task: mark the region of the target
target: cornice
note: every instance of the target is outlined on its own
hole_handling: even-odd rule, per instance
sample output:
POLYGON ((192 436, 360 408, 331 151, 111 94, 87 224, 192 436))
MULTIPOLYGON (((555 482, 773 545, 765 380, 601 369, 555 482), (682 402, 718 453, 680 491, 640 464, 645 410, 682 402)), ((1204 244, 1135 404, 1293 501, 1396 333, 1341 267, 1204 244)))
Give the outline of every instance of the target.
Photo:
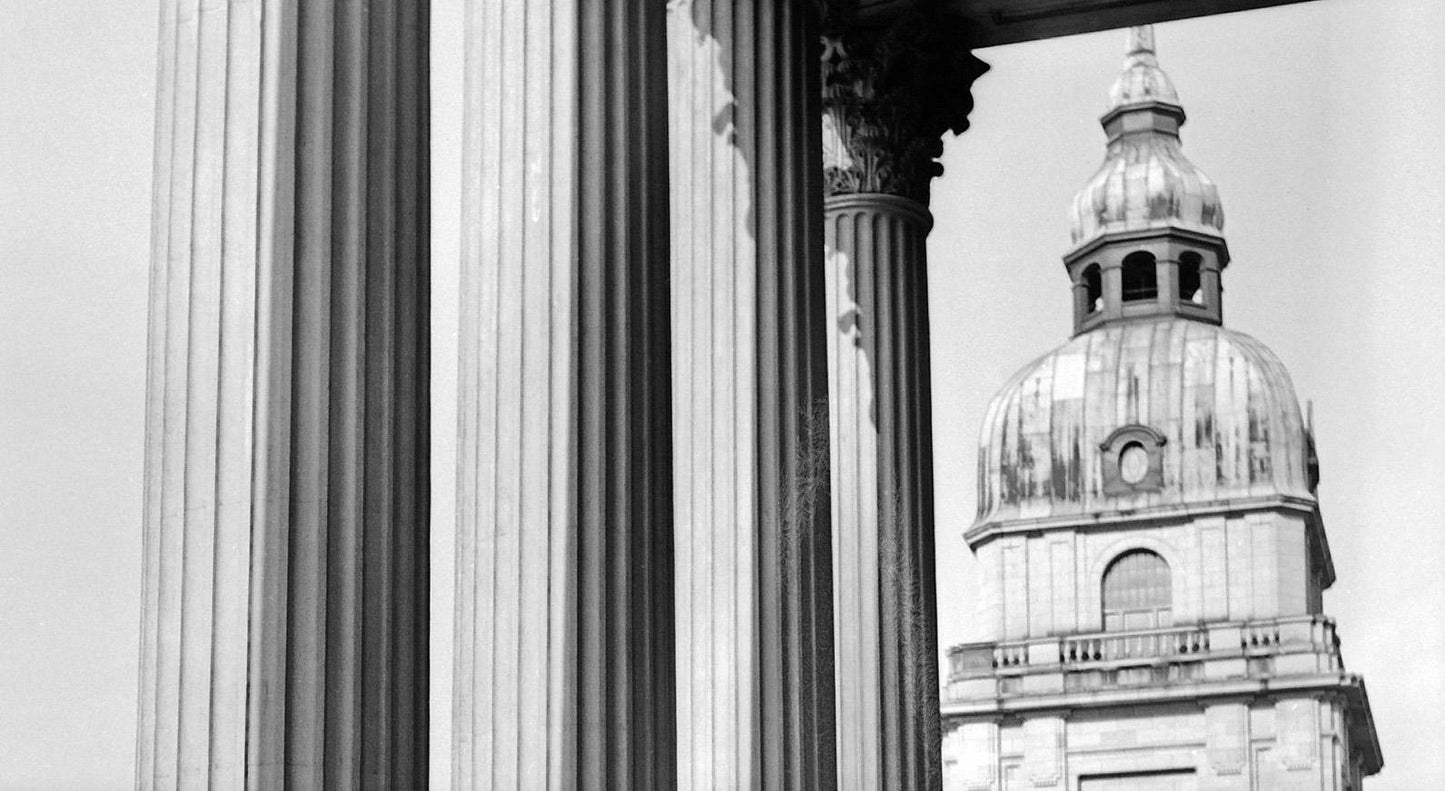
POLYGON ((1105 232, 1071 248, 1062 256, 1066 268, 1083 259, 1098 252, 1103 247, 1116 244, 1135 244, 1149 241, 1175 239, 1213 248, 1219 257, 1221 272, 1228 264, 1230 259, 1227 244, 1222 234, 1207 232, 1171 223, 1167 225, 1105 232))
POLYGON ((991 519, 977 522, 964 533, 963 537, 973 550, 1003 535, 1039 533, 1061 530, 1105 528, 1140 522, 1182 522, 1200 517, 1264 511, 1287 511, 1317 518, 1319 507, 1316 498, 1284 494, 1273 494, 1253 497, 1224 499, 1211 503, 1181 505, 1174 504, 1123 511, 1112 509, 1031 518, 991 519))
MULTIPOLYGON (((1049 713, 1082 708, 1096 709, 1120 706, 1137 706, 1157 703, 1190 702, 1203 704, 1220 700, 1268 699, 1302 693, 1349 693, 1361 688, 1362 683, 1357 673, 1331 672, 1296 676, 1282 676, 1267 678, 1216 679, 1166 686, 1121 687, 1117 689, 1073 691, 1045 694, 995 697, 964 701, 950 701, 940 704, 943 720, 975 721, 1026 714, 1049 713)), ((1368 710, 1367 701, 1362 705, 1368 710)))

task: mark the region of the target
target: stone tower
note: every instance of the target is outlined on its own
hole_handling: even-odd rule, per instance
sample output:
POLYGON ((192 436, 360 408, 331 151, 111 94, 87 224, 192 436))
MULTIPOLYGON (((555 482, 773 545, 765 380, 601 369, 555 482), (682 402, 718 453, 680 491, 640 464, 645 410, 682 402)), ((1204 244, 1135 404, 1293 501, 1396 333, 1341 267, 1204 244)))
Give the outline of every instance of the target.
POLYGON ((1157 63, 1151 28, 1132 29, 1129 51, 1102 121, 1109 142, 1103 164, 1072 202, 1072 249, 1063 257, 1073 290, 1073 339, 1021 369, 994 398, 985 417, 979 453, 978 518, 964 536, 978 560, 988 641, 951 648, 943 711, 945 788, 965 790, 1151 791, 1277 789, 1356 789, 1382 762, 1363 681, 1344 669, 1333 621, 1322 614, 1321 598, 1335 578, 1316 493, 1319 476, 1313 440, 1284 366, 1262 343, 1223 326, 1221 275, 1229 261, 1218 189, 1180 150, 1179 130, 1186 117, 1173 86, 1157 63))

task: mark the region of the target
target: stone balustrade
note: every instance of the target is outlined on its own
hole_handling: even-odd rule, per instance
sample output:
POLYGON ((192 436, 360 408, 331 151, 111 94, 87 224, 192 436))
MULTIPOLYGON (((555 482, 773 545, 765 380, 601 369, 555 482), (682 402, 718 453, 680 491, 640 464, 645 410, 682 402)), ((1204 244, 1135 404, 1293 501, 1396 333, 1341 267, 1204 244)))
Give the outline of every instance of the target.
POLYGON ((1153 629, 1041 637, 1018 641, 961 644, 950 649, 947 698, 954 701, 1152 684, 1164 684, 1234 678, 1260 678, 1344 671, 1333 619, 1320 615, 1304 615, 1265 620, 1203 624, 1153 629))

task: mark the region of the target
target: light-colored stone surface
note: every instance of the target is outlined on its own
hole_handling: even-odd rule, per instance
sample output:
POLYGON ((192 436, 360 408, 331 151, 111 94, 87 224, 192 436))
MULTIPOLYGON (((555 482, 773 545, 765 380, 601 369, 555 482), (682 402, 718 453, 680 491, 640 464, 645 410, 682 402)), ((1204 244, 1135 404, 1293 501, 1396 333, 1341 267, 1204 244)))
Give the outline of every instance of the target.
POLYGON ((694 2, 671 2, 668 13, 673 255, 672 271, 674 476, 678 658, 677 699, 680 788, 742 787, 755 781, 758 770, 756 614, 756 466, 748 461, 756 455, 756 242, 745 227, 754 208, 752 164, 731 141, 738 132, 728 63, 733 53, 726 38, 712 36, 693 20, 694 2), (721 130, 711 125, 715 118, 729 119, 721 130))
MULTIPOLYGON (((834 586, 834 625, 837 647, 835 656, 839 751, 839 778, 844 787, 855 787, 868 772, 878 770, 882 736, 880 689, 883 645, 874 637, 880 633, 879 570, 879 493, 877 475, 878 434, 875 416, 874 358, 864 350, 860 312, 861 266, 852 260, 858 250, 838 248, 839 220, 855 220, 856 212, 839 217, 825 216, 825 232, 829 327, 830 413, 834 586)), ((885 221, 889 231, 895 224, 885 221)))
POLYGON ((1101 630, 1101 582, 1110 562, 1131 549, 1145 549, 1161 555, 1170 565, 1175 623, 1234 621, 1317 612, 1317 568, 1312 562, 1306 538, 1310 516, 1295 510, 1271 509, 1230 518, 1212 516, 1184 521, 1182 517, 1108 524, 1101 519, 1074 525, 1061 524, 1045 534, 1008 535, 979 548, 978 555, 984 574, 981 609, 995 626, 984 633, 988 639, 1013 640, 1046 635, 1101 630))
POLYGON ((1201 791, 1272 791, 1279 788, 1336 791, 1359 787, 1358 770, 1350 767, 1344 705, 1327 698, 1283 695, 1277 702, 1243 699, 1206 703, 1191 701, 1171 703, 1150 702, 1104 710, 1081 708, 1005 721, 969 721, 951 727, 943 742, 946 791, 1007 791, 1015 786, 1002 780, 1013 775, 1033 788, 1111 788, 1104 778, 1134 783, 1119 788, 1156 789, 1189 788, 1201 791))
POLYGON ((673 411, 675 467, 678 781, 681 788, 830 787, 834 782, 831 538, 828 512, 827 383, 821 190, 816 4, 805 0, 682 0, 668 5, 672 244, 673 411))
POLYGON ((640 788, 666 786, 674 773, 668 329, 664 8, 642 0, 471 2, 467 12, 459 387, 457 595, 452 764, 454 788, 640 788))
POLYGON ((427 4, 376 3, 364 14, 347 5, 167 1, 161 5, 147 412, 144 593, 136 782, 138 788, 415 786, 426 774, 427 472, 427 4))
POLYGON ((915 746, 930 743, 924 732, 937 726, 931 715, 936 706, 925 690, 937 687, 927 668, 936 652, 934 604, 920 580, 933 578, 931 448, 921 438, 928 430, 927 326, 924 242, 931 220, 921 206, 906 198, 873 194, 831 196, 826 203, 825 230, 828 281, 834 595, 837 687, 839 783, 842 788, 909 787, 926 784, 930 771, 929 756, 915 746))
POLYGON ((943 784, 945 788, 966 791, 987 791, 999 784, 999 725, 993 721, 962 723, 944 735, 942 744, 943 762, 943 784))

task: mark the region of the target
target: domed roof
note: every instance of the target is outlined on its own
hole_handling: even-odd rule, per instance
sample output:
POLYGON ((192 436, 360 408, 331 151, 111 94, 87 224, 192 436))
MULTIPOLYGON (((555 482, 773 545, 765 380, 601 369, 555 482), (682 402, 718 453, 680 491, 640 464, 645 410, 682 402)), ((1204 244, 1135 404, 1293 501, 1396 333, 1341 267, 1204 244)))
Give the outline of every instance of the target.
POLYGON ((1105 159, 1096 173, 1076 194, 1071 207, 1071 243, 1078 249, 1109 233, 1158 229, 1181 228, 1219 236, 1225 221, 1216 184, 1183 154, 1177 132, 1185 117, 1172 82, 1158 65, 1153 48, 1152 28, 1144 27, 1131 31, 1131 46, 1123 71, 1110 90, 1110 108, 1102 120, 1109 138, 1105 159))
POLYGON ((1196 506, 1263 497, 1303 498, 1312 504, 1306 431, 1288 372, 1270 350, 1247 335, 1189 319, 1168 317, 1104 326, 1078 336, 1019 371, 995 397, 986 412, 979 453, 978 530, 989 524, 1018 520, 1196 506), (1109 485, 1111 456, 1101 448, 1120 428, 1159 436, 1157 484, 1147 490, 1119 491, 1109 485))

